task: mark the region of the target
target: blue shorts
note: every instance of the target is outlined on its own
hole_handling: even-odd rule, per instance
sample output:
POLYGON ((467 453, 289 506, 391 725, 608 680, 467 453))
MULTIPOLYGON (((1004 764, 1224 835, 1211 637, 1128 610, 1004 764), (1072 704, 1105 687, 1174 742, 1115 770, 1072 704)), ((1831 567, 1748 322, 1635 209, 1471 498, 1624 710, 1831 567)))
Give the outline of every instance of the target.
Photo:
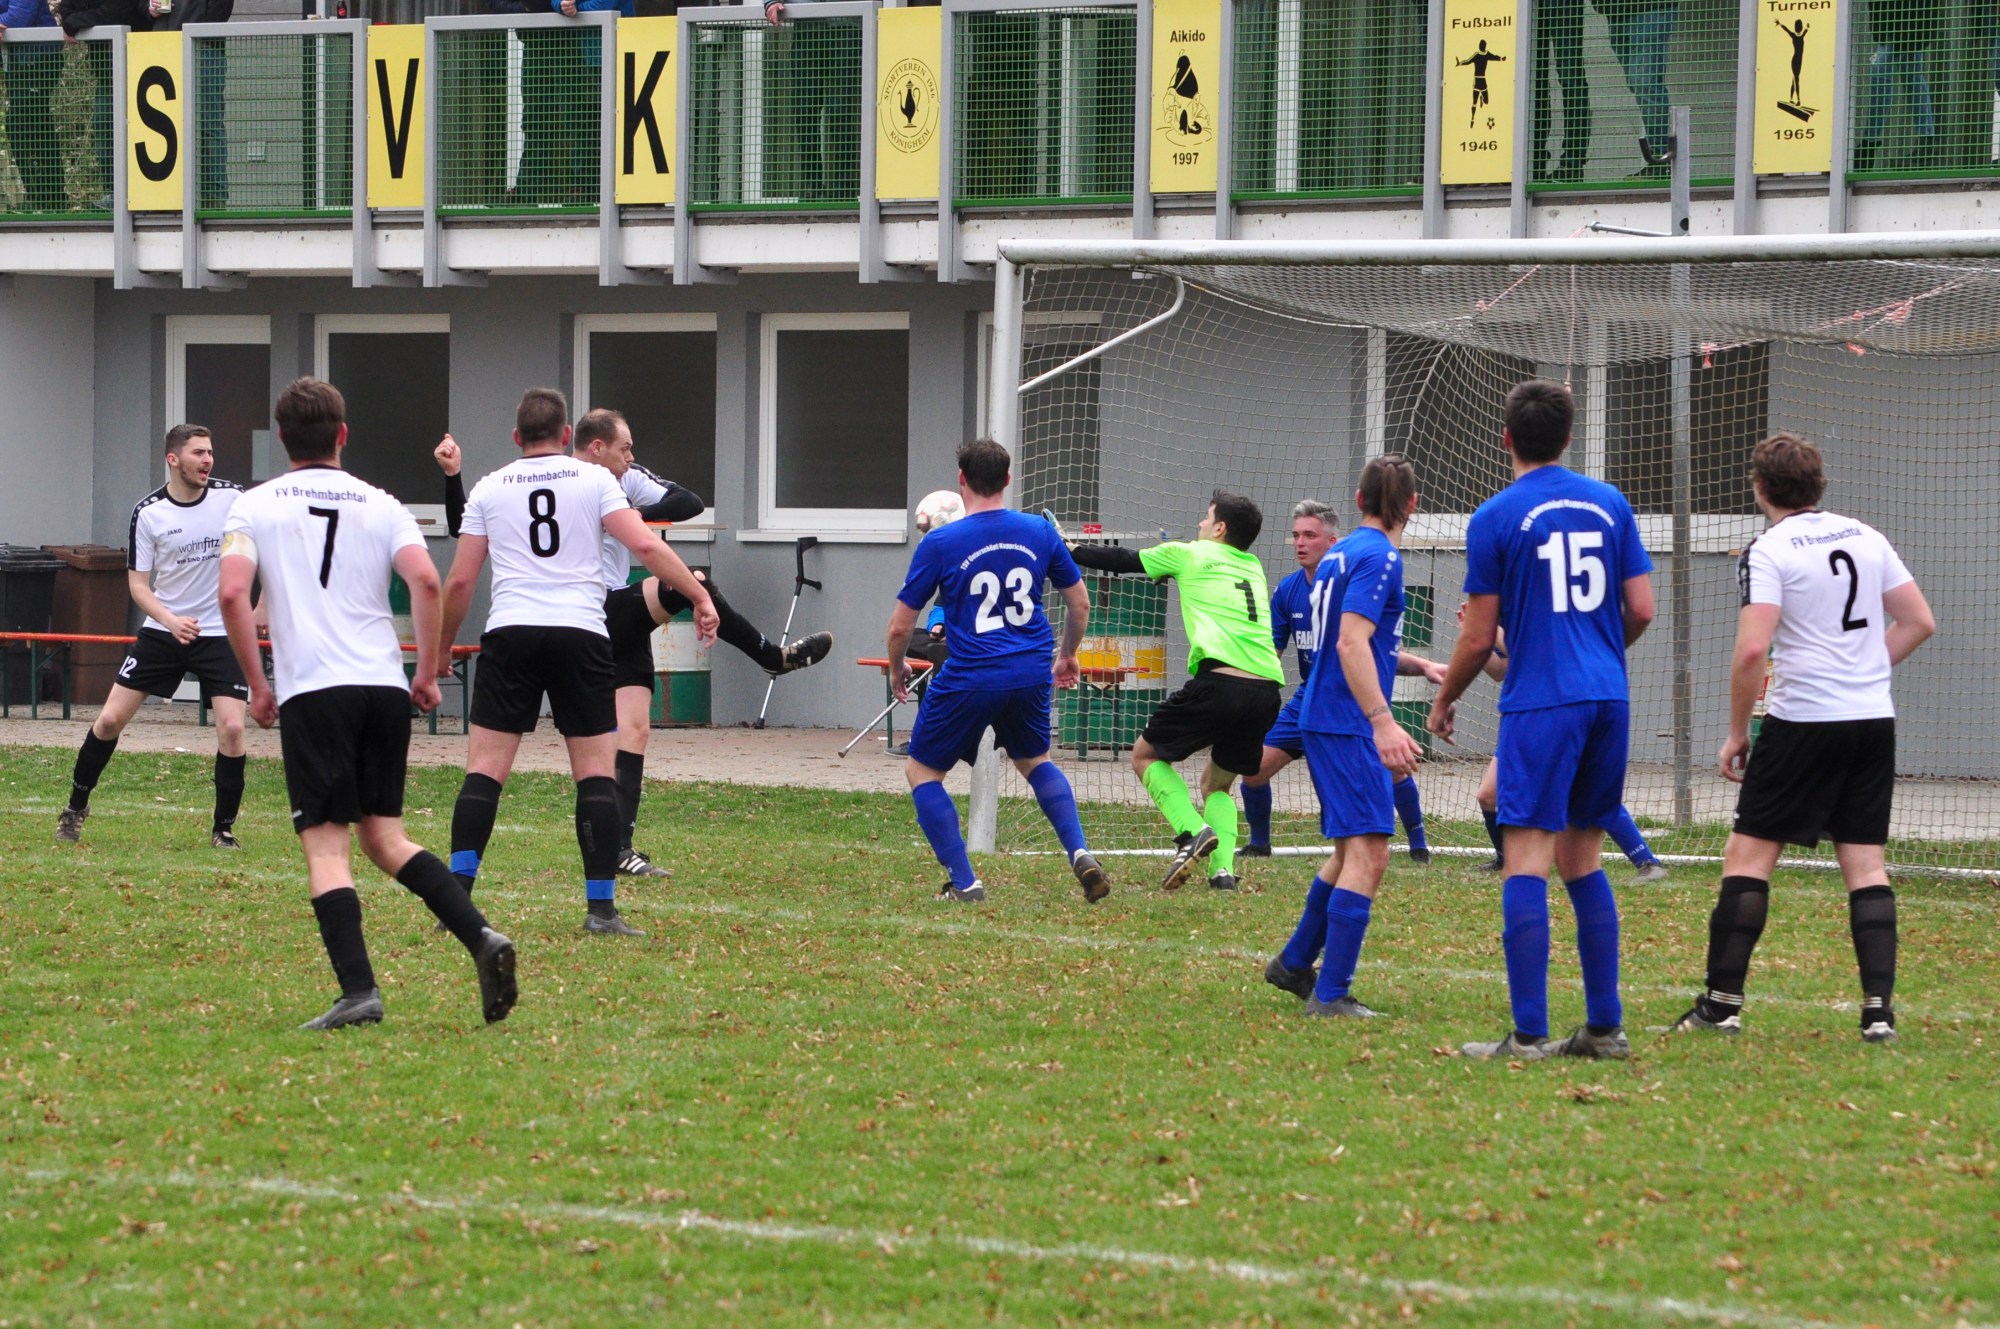
POLYGON ((1391 773, 1381 760, 1372 737, 1307 732, 1302 736, 1308 768, 1320 806, 1323 837, 1330 840, 1362 835, 1389 835, 1394 831, 1395 815, 1391 773))
POLYGON ((981 739, 989 725, 995 732, 997 746, 1016 759, 1040 756, 1049 751, 1052 683, 1045 682, 1011 690, 946 690, 933 685, 925 691, 911 730, 908 755, 922 765, 947 772, 960 760, 969 764, 976 759, 981 739))
POLYGON ((1305 745, 1299 724, 1303 686, 1287 700, 1278 717, 1263 739, 1263 746, 1287 752, 1294 760, 1304 755, 1305 745))
POLYGON ((1629 742, 1629 705, 1623 701, 1592 701, 1501 715, 1498 748, 1498 824, 1558 832, 1570 827, 1599 827, 1615 815, 1622 803, 1629 742))

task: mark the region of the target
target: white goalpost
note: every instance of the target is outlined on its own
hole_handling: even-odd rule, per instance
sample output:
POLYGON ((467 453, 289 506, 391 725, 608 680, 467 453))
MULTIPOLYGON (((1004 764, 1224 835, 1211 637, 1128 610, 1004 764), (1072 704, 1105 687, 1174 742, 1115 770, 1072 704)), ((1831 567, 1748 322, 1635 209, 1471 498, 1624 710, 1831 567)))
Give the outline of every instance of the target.
MULTIPOLYGON (((1750 446, 1776 429, 1794 429, 1821 444, 1832 478, 1825 505, 1877 525, 1898 546, 1938 612, 1939 637, 1897 672, 1899 782, 1890 859, 1906 869, 2000 871, 2000 714, 1986 688, 2000 633, 2000 234, 1450 241, 1281 246, 1240 243, 1002 241, 998 260, 989 390, 991 432, 1016 456, 1014 504, 1054 515, 1072 537, 1136 545, 1189 537, 1213 489, 1248 494, 1266 515, 1256 545, 1272 587, 1296 566, 1286 535, 1294 502, 1316 497, 1347 517, 1362 461, 1388 450, 1413 458, 1423 504, 1406 537, 1406 650, 1446 659, 1456 635, 1466 518, 1509 479, 1499 441, 1501 400, 1512 383, 1533 375, 1570 383, 1580 408, 1568 464, 1617 484, 1632 501, 1654 562, 1659 619, 1632 653, 1633 733, 1627 804, 1665 860, 1717 857, 1735 801, 1713 762, 1725 732, 1739 553, 1763 527, 1746 481, 1750 446)), ((1128 767, 1130 745, 1158 701, 1185 678, 1186 647, 1169 587, 1092 575, 1084 686, 1056 699, 1055 754, 1071 777, 1093 845, 1112 853, 1165 853, 1171 839, 1128 767)), ((1427 749, 1418 777, 1433 851, 1485 852, 1474 791, 1495 737, 1494 687, 1482 680, 1461 704, 1456 748, 1420 733, 1429 687, 1399 679, 1397 711, 1427 749)), ((1024 783, 989 752, 974 769, 970 843, 978 851, 1036 852, 1054 847, 1024 783)), ((1303 762, 1274 782, 1277 852, 1323 853, 1303 762)))

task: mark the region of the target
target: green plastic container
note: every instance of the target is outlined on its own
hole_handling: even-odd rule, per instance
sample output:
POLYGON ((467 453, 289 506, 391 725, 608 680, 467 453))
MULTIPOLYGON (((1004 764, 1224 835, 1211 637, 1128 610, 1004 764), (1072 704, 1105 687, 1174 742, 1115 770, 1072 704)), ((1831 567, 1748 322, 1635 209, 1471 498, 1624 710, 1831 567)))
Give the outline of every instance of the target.
MULTIPOLYGON (((653 640, 656 680, 651 716, 655 724, 706 725, 712 722, 710 646, 698 641, 691 608, 675 614, 669 624, 655 630, 653 640)), ((628 584, 640 583, 651 575, 642 567, 634 567, 629 574, 628 584)))
POLYGON ((1058 742, 1086 757, 1092 751, 1113 752, 1130 748, 1167 692, 1166 631, 1169 596, 1164 582, 1087 574, 1084 579, 1092 602, 1089 630, 1078 653, 1085 677, 1077 689, 1057 693, 1058 742))

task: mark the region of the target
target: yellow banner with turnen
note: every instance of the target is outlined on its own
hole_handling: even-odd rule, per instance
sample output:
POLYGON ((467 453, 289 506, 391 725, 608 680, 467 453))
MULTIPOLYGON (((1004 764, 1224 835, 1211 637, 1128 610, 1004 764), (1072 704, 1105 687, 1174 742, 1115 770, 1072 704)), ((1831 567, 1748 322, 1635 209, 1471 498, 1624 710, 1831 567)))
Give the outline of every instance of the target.
POLYGON ((1832 165, 1830 121, 1836 71, 1834 58, 1838 0, 1758 0, 1760 30, 1757 39, 1755 134, 1753 163, 1756 174, 1827 173, 1832 165))

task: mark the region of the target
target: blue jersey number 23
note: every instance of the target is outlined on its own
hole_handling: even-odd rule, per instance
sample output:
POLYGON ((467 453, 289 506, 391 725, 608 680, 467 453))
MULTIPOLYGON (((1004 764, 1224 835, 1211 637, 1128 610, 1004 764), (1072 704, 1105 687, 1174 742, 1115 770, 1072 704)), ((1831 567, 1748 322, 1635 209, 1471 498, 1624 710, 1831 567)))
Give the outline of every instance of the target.
POLYGON ((973 595, 980 598, 974 621, 975 632, 981 634, 1002 630, 1005 626, 1024 627, 1032 620, 1035 606, 1029 594, 1034 577, 1027 567, 1014 567, 1005 574, 1005 586, 1012 594, 1008 602, 1001 607, 1002 579, 990 570, 977 573, 971 580, 969 588, 973 595), (994 613, 996 606, 1000 606, 1001 613, 994 613))

